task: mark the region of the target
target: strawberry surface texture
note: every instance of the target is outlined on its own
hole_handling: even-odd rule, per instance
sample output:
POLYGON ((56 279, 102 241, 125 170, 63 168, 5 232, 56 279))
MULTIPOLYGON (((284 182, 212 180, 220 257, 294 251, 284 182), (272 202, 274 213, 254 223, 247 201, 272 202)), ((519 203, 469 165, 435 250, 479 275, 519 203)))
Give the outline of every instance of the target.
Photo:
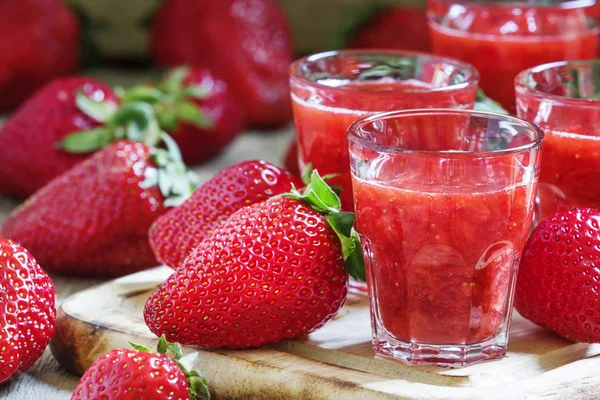
POLYGON ((600 342, 600 211, 589 209, 576 209, 556 214, 542 221, 533 232, 525 248, 518 273, 514 305, 521 315, 538 325, 547 328, 572 341, 589 342, 600 342))

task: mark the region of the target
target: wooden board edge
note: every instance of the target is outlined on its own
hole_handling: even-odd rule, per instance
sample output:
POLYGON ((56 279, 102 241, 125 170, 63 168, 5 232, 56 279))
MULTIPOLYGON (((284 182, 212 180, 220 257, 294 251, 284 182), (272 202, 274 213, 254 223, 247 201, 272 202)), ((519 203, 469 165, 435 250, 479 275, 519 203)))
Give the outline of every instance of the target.
MULTIPOLYGON (((366 388, 358 384, 309 372, 288 370, 268 362, 257 362, 237 356, 230 351, 211 351, 195 349, 199 354, 198 367, 205 375, 216 400, 255 399, 267 398, 272 400, 339 398, 351 400, 367 399, 380 400, 399 400, 397 395, 366 388)), ((80 375, 100 356, 115 348, 127 348, 131 340, 151 348, 156 346, 157 338, 133 336, 125 332, 111 331, 104 327, 91 324, 68 315, 60 308, 57 315, 56 333, 50 345, 51 352, 61 366, 73 374, 80 375)), ((280 357, 287 358, 286 362, 314 363, 316 372, 322 368, 338 368, 341 376, 344 372, 342 368, 308 360, 286 353, 265 349, 264 352, 273 352, 272 359, 280 357)))

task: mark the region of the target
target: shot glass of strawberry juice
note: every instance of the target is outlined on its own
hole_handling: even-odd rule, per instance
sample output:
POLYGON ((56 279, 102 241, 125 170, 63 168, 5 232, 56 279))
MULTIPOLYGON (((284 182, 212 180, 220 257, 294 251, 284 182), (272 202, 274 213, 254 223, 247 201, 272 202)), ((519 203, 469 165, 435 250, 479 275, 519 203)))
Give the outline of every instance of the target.
POLYGON ((393 112, 375 115, 354 123, 348 131, 357 228, 364 250, 371 311, 374 350, 378 353, 410 363, 461 366, 485 360, 500 358, 505 356, 516 274, 520 256, 532 222, 543 132, 535 125, 515 117, 467 110, 431 109, 393 112))
POLYGON ((347 50, 315 54, 292 63, 290 79, 294 117, 299 151, 299 162, 301 169, 310 163, 322 174, 340 174, 330 182, 341 187, 342 207, 351 212, 353 204, 347 140, 347 130, 351 123, 366 116, 379 112, 417 108, 473 108, 478 82, 478 72, 468 64, 447 58, 412 52, 347 50))
POLYGON ((524 1, 488 0, 428 0, 428 13, 433 53, 456 58, 472 64, 481 74, 481 87, 489 97, 499 102, 510 111, 514 111, 515 99, 513 80, 521 70, 545 63, 565 60, 592 59, 596 57, 598 46, 598 35, 600 31, 596 21, 591 17, 595 0, 532 0, 524 1))
POLYGON ((538 188, 539 214, 536 219, 540 220, 557 212, 578 207, 600 208, 600 60, 588 61, 562 62, 542 65, 522 72, 515 80, 518 115, 540 126, 546 134, 541 167, 540 182, 538 188))

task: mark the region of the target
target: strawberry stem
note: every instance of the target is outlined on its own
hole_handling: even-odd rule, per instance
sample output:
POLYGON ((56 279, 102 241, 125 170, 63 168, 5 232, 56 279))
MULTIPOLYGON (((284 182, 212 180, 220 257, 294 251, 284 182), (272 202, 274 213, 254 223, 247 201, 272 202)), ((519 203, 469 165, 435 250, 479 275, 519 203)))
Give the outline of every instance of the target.
POLYGON ((353 227, 355 217, 355 213, 341 211, 341 203, 340 199, 336 193, 314 169, 310 174, 310 179, 306 181, 307 185, 301 192, 294 187, 291 192, 282 196, 292 198, 305 202, 313 209, 323 215, 340 240, 344 260, 349 274, 354 278, 358 280, 365 281, 366 277, 363 254, 358 234, 353 227))
MULTIPOLYGON (((191 400, 210 400, 211 396, 204 375, 199 371, 192 369, 198 359, 198 353, 190 353, 184 356, 182 348, 180 344, 167 342, 165 335, 161 335, 158 342, 156 353, 165 355, 173 360, 181 370, 188 382, 188 389, 191 400)), ((152 350, 144 346, 129 342, 132 347, 138 351, 152 353, 152 350)))

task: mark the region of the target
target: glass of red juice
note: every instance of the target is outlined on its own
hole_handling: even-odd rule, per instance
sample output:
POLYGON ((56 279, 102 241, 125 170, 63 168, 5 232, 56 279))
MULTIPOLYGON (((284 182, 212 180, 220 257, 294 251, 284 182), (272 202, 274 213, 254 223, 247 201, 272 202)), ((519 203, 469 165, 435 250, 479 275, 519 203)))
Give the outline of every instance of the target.
POLYGON ((428 13, 433 53, 453 57, 473 64, 481 74, 480 86, 488 96, 499 102, 509 111, 514 111, 515 99, 513 80, 520 71, 541 64, 565 60, 592 59, 597 56, 599 27, 593 17, 595 0, 540 0, 518 1, 494 0, 481 1, 473 0, 428 0, 428 13))
POLYGON ((341 187, 342 208, 351 212, 353 205, 348 151, 347 130, 352 122, 375 113, 403 109, 436 107, 441 108, 472 108, 475 100, 479 74, 471 65, 443 57, 411 52, 355 50, 346 50, 315 54, 299 60, 292 64, 290 82, 295 125, 299 150, 299 162, 301 169, 310 163, 322 174, 340 174, 330 182, 341 187))
POLYGON ((353 124, 348 131, 357 228, 364 249, 371 313, 374 349, 379 355, 388 356, 410 363, 462 366, 481 361, 499 358, 505 356, 515 281, 519 259, 531 225, 543 137, 542 129, 517 117, 466 110, 432 109, 399 111, 370 116, 353 124))
POLYGON ((541 65, 525 71, 518 75, 515 81, 518 115, 540 126, 547 135, 544 144, 538 195, 539 205, 537 219, 539 221, 557 212, 578 207, 600 208, 600 60, 563 62, 541 65))

